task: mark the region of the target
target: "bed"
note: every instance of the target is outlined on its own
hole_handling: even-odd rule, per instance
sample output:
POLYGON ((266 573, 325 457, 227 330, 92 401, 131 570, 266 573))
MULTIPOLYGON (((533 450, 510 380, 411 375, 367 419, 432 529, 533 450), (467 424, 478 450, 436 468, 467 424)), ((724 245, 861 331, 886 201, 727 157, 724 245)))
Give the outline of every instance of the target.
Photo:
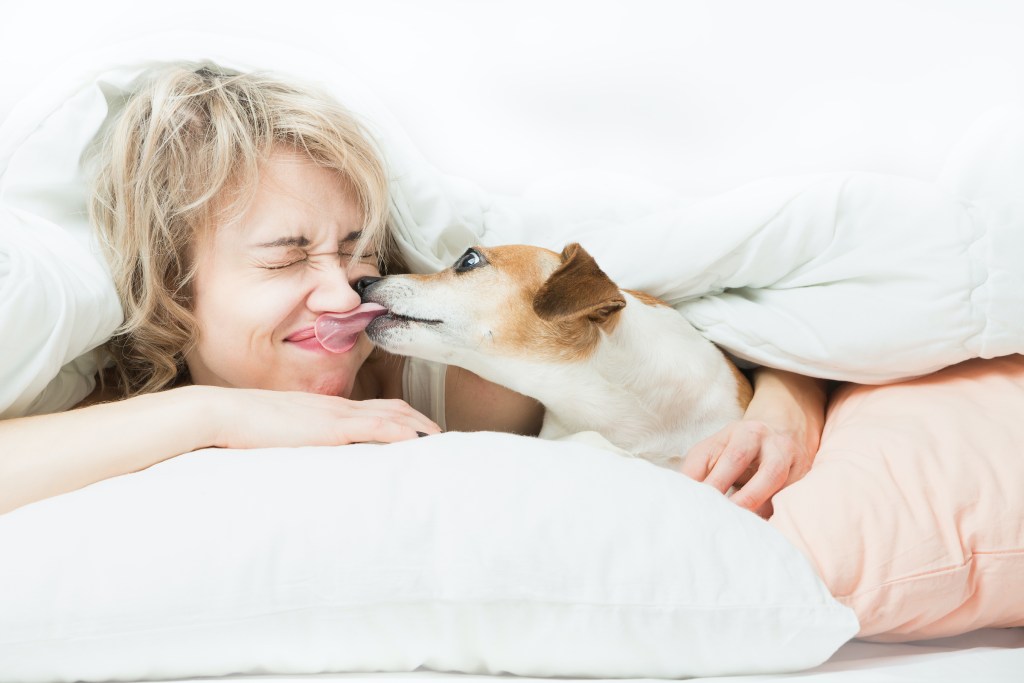
MULTIPOLYGON (((446 18, 402 5, 409 22, 391 26, 388 7, 351 11, 350 50, 373 44, 367 32, 390 25, 414 54, 424 24, 449 37, 473 35, 473 72, 449 70, 464 57, 432 40, 431 83, 403 76, 409 56, 367 60, 327 48, 348 70, 307 50, 235 35, 170 34, 101 49, 53 70, 28 97, 24 75, 13 75, 0 141, 5 292, 0 317, 25 332, 15 345, 5 338, 4 416, 68 406, 86 390, 96 362, 88 353, 117 325, 119 313, 82 221, 78 155, 94 131, 73 125, 110 104, 144 59, 199 57, 258 64, 341 85, 347 101, 380 126, 400 183, 396 213, 408 217, 404 246, 418 271, 446 266, 467 241, 523 241, 555 247, 580 238, 619 282, 667 298, 716 341, 746 359, 853 382, 834 403, 818 468, 779 500, 770 524, 719 504, 697 485, 607 451, 599 441, 558 445, 503 441, 501 435, 449 435, 417 444, 447 476, 402 481, 403 503, 419 501, 421 515, 400 529, 424 555, 397 558, 353 526, 348 539, 383 566, 415 569, 375 585, 374 610, 397 585, 435 599, 433 617, 374 613, 365 643, 341 621, 277 620, 263 632, 208 626, 248 604, 281 616, 311 596, 338 595, 340 575, 361 569, 339 552, 327 564, 308 555, 329 537, 322 520, 350 519, 330 494, 218 495, 215 484, 244 480, 252 493, 296 475, 294 453, 199 453, 0 517, 0 538, 11 561, 0 562, 0 680, 186 680, 223 675, 229 680, 480 679, 508 671, 523 677, 636 678, 774 673, 753 678, 829 680, 1019 680, 1024 671, 1022 568, 1024 528, 1017 415, 1024 401, 1020 307, 1020 178, 1024 172, 1019 112, 994 74, 1013 74, 1024 57, 1002 30, 1022 18, 988 6, 975 18, 909 4, 890 11, 884 49, 854 68, 842 60, 843 37, 831 47, 810 30, 842 23, 872 31, 880 9, 837 17, 798 2, 802 23, 748 2, 725 9, 564 5, 547 16, 564 35, 586 14, 592 32, 575 51, 550 44, 522 62, 467 29, 511 25, 538 31, 526 18, 449 4, 446 18), (842 296, 848 315, 817 318, 823 334, 810 342, 782 323, 832 304, 794 296, 844 266, 820 243, 823 220, 847 250, 875 245, 880 274, 907 274, 899 297, 842 296), (486 590, 547 591, 564 598, 582 584, 619 608, 615 620, 489 611, 486 590), (488 529, 462 533, 468 510, 497 502, 469 495, 509 465, 497 443, 515 454, 509 497, 536 502, 518 520, 493 512, 509 541, 478 555, 488 529), (942 77, 908 77, 914 61, 897 50, 895 35, 923 22, 942 35, 955 35, 974 57, 946 65, 942 77), (702 252, 685 262, 641 268, 609 239, 628 216, 631 231, 685 254, 687 239, 674 225, 711 225, 702 252), (995 255, 990 300, 977 320, 957 316, 956 298, 981 286, 978 271, 958 269, 965 222, 979 227, 972 249, 995 255), (637 504, 595 526, 565 508, 555 491, 572 491, 579 509, 600 513, 602 498, 579 493, 581 480, 599 493, 628 480, 637 504), (766 610, 760 620, 741 610, 711 628, 691 582, 651 578, 651 565, 703 571, 700 586, 717 585, 714 615, 757 602, 766 610), (852 467, 869 477, 906 468, 907 477, 887 477, 872 498, 844 498, 849 515, 822 514, 822 501, 846 494, 852 467), (356 657, 340 664, 307 644, 344 635, 356 657), (187 598, 220 605, 228 585, 241 585, 225 612, 175 612, 187 598), (552 562, 543 572, 527 564, 493 582, 498 551, 508 562, 541 556, 552 562), (134 569, 159 557, 183 559, 175 580, 134 569), (704 563, 666 551, 665 535, 688 534, 704 563), (10 288, 12 271, 51 283, 50 296, 10 288), (678 607, 669 623, 635 615, 638 603, 678 607), (897 244, 889 218, 926 209, 897 244), (706 525, 654 523, 672 505, 681 519, 707 518, 706 525), (431 489, 462 482, 446 499, 463 507, 439 508, 431 489), (748 296, 761 282, 791 278, 766 299, 748 296), (444 612, 443 597, 477 605, 482 613, 444 612), (549 473, 559 460, 544 496, 524 464, 549 473), (753 256, 775 247, 774 272, 751 266, 753 256), (924 486, 897 486, 923 471, 946 473, 924 486), (556 523, 569 525, 540 552, 534 545, 556 523), (714 46, 699 38, 702 25, 730 38, 714 46), (484 449, 496 452, 487 469, 465 454, 484 449), (648 41, 617 43, 631 29, 647 29, 648 41), (790 40, 774 53, 764 25, 790 40), (907 643, 846 642, 855 634, 907 643), (175 554, 147 539, 156 527, 175 554), (82 87, 103 72, 100 96, 82 87), (922 260, 913 249, 924 241, 937 246, 922 260), (191 522, 181 526, 180 500, 187 500, 191 522), (741 551, 758 547, 756 572, 741 551), (418 646, 371 653, 387 642, 418 646), (802 49, 814 47, 821 58, 808 65, 802 49), (973 468, 949 470, 968 452, 973 468), (631 565, 614 551, 626 538, 631 565), (425 632, 388 637, 419 624, 425 632)), ((407 452, 371 457, 356 449, 342 459, 316 450, 300 454, 312 482, 341 467, 392 480, 407 452)), ((396 518, 397 499, 369 500, 382 520, 396 518)), ((917 32, 922 53, 941 52, 941 40, 917 32)), ((226 11, 210 20, 224 31, 235 17, 226 11)))
MULTIPOLYGON (((1024 647, 1024 638, 1020 631, 992 631, 986 630, 959 637, 922 643, 882 644, 855 641, 843 646, 828 662, 798 675, 762 675, 689 679, 695 681, 764 681, 795 680, 826 683, 938 681, 986 680, 994 683, 1019 681, 1021 673, 1020 648, 1024 647)), ((424 671, 402 674, 361 675, 357 674, 329 674, 312 677, 286 676, 230 677, 222 680, 245 680, 269 683, 304 683, 308 681, 399 680, 414 681, 492 681, 489 676, 442 674, 424 671)), ((518 680, 545 680, 524 678, 518 680)))

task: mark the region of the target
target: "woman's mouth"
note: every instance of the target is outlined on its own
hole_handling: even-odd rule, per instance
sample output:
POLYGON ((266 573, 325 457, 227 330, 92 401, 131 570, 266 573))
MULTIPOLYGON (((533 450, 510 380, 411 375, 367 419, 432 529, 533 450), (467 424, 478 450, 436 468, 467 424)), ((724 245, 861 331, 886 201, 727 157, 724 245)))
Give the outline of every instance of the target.
POLYGON ((330 354, 315 336, 315 327, 310 327, 299 331, 287 337, 284 341, 306 351, 324 354, 330 354))
POLYGON ((309 339, 315 337, 315 327, 309 327, 293 334, 286 338, 285 341, 290 342, 301 342, 309 339))
POLYGON ((373 320, 387 313, 387 309, 375 303, 364 303, 351 311, 343 313, 326 313, 319 316, 314 327, 315 338, 322 347, 333 353, 345 353, 355 346, 359 336, 373 320))

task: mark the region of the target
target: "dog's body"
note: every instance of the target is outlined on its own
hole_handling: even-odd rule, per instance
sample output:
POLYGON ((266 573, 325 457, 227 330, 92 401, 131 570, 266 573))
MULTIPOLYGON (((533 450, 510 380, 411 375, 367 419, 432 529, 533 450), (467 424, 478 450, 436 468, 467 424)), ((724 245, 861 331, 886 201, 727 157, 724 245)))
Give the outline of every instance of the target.
POLYGON ((470 249, 450 270, 428 276, 393 276, 360 286, 364 301, 380 304, 390 311, 371 323, 366 331, 374 342, 390 351, 458 366, 540 401, 547 409, 540 437, 553 438, 582 431, 596 431, 618 447, 663 465, 685 454, 690 447, 742 415, 751 393, 749 384, 719 350, 670 307, 646 294, 619 290, 582 248, 570 244, 561 255, 541 248, 521 246, 470 249))

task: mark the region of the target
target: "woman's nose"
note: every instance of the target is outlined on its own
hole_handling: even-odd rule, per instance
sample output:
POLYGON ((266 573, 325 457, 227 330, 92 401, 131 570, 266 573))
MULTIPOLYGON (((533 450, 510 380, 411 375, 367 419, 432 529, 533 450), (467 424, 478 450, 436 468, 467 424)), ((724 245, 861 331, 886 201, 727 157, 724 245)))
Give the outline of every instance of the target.
POLYGON ((329 312, 345 312, 353 309, 360 305, 361 301, 360 295, 346 277, 343 269, 333 272, 320 274, 319 279, 310 293, 307 302, 310 309, 314 311, 329 312))

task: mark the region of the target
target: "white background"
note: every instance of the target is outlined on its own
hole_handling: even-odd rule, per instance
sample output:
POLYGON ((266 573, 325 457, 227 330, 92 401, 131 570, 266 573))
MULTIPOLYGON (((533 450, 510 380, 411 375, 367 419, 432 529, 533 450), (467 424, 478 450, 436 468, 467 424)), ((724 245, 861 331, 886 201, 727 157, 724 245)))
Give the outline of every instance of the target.
POLYGON ((714 2, 654 0, 519 0, 512 2, 437 0, 225 2, 178 0, 158 3, 112 0, 59 4, 0 0, 1 119, 38 78, 81 50, 158 31, 185 28, 294 43, 356 68, 405 126, 424 154, 444 171, 472 179, 492 190, 518 192, 537 176, 580 169, 608 170, 645 178, 692 195, 717 192, 761 176, 833 170, 869 170, 934 178, 947 152, 973 119, 995 104, 1024 100, 1024 3, 1013 0, 723 0, 714 2))

